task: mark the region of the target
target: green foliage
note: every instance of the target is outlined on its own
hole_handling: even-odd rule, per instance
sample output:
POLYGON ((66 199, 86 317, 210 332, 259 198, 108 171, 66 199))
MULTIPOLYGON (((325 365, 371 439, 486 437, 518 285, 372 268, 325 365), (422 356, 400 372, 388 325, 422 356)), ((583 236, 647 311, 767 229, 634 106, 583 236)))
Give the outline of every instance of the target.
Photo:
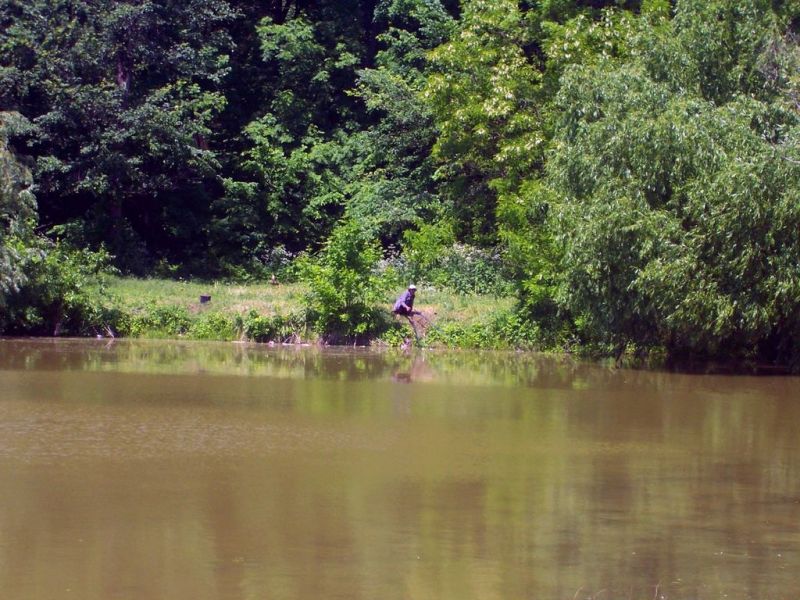
POLYGON ((774 3, 768 0, 683 0, 677 4, 671 27, 663 30, 667 37, 659 38, 649 62, 658 77, 669 80, 680 89, 688 90, 717 105, 733 100, 739 94, 751 94, 762 98, 765 90, 763 73, 759 68, 763 49, 779 29, 778 17, 773 8, 774 3))
POLYGON ((421 280, 425 273, 429 273, 435 268, 439 266, 440 258, 444 250, 455 243, 455 238, 451 224, 446 220, 432 223, 421 224, 417 230, 410 229, 405 232, 403 257, 407 263, 406 271, 411 280, 421 280))
POLYGON ((306 259, 301 269, 301 278, 309 287, 306 303, 312 325, 318 332, 335 337, 354 338, 368 335, 378 323, 375 306, 380 297, 380 284, 376 269, 381 253, 379 247, 364 231, 356 221, 343 221, 333 232, 319 256, 313 259, 306 259))
POLYGON ((103 287, 103 277, 110 257, 106 252, 74 251, 40 238, 28 238, 11 237, 4 240, 3 245, 15 259, 16 277, 9 286, 0 291, 0 333, 8 335, 81 335, 105 333, 106 327, 112 325, 116 317, 114 311, 107 308, 108 300, 103 287))
POLYGON ((557 202, 557 197, 538 179, 524 182, 516 193, 507 193, 500 197, 498 208, 499 234, 506 250, 507 263, 512 271, 510 279, 516 283, 519 300, 526 313, 532 318, 540 322, 545 329, 553 330, 563 325, 564 315, 559 314, 554 301, 559 277, 560 250, 554 237, 550 208, 557 202))
POLYGON ((296 313, 285 315, 278 314, 270 316, 262 315, 255 311, 251 311, 245 316, 240 319, 240 325, 243 336, 249 340, 257 342, 285 342, 298 339, 305 328, 305 317, 296 313))
MULTIPOLYGON (((354 82, 355 68, 359 63, 363 50, 357 37, 340 36, 342 32, 337 30, 321 19, 313 21, 302 14, 295 18, 278 23, 269 17, 262 20, 257 29, 261 42, 262 59, 274 65, 280 75, 278 82, 279 86, 271 102, 272 115, 287 127, 287 133, 293 137, 299 137, 308 131, 309 125, 314 124, 322 130, 323 108, 330 109, 331 103, 345 120, 354 106, 343 93, 354 82)), ((353 26, 352 20, 357 15, 345 13, 349 7, 342 6, 332 10, 330 15, 341 20, 339 24, 344 31, 353 26)))
POLYGON ((294 251, 303 250, 309 239, 322 239, 329 233, 342 209, 345 188, 357 148, 349 143, 343 134, 330 134, 336 139, 326 141, 324 133, 312 125, 301 139, 294 138, 274 115, 269 114, 249 124, 244 131, 251 146, 244 154, 242 169, 254 181, 248 182, 225 180, 226 196, 215 206, 225 213, 211 229, 216 240, 215 248, 230 256, 239 252, 245 255, 259 255, 279 243, 294 251))
POLYGON ((558 238, 564 249, 558 300, 575 315, 580 315, 581 332, 585 339, 610 342, 622 349, 629 340, 646 346, 663 345, 672 352, 711 355, 761 352, 784 361, 798 356, 796 337, 798 325, 796 261, 787 257, 800 255, 798 187, 799 166, 785 155, 798 125, 798 114, 768 101, 771 93, 760 99, 750 96, 759 49, 752 39, 765 39, 773 32, 770 18, 750 4, 712 3, 713 14, 726 18, 732 11, 744 20, 725 29, 725 35, 748 31, 723 62, 735 76, 713 84, 706 76, 705 60, 728 42, 717 29, 706 30, 707 40, 694 31, 708 17, 708 6, 686 1, 669 29, 640 40, 640 59, 620 66, 611 61, 566 70, 558 97, 561 118, 547 183, 560 201, 553 207, 558 238), (681 50, 684 69, 663 71, 663 58, 681 50), (674 46, 692 41, 691 50, 674 46), (708 45, 708 55, 698 46, 708 45))
POLYGON ((536 168, 542 160, 545 140, 537 101, 541 74, 525 50, 531 41, 529 27, 518 3, 510 0, 496 1, 472 0, 465 3, 457 33, 431 53, 432 69, 423 96, 429 105, 439 132, 432 153, 440 164, 437 174, 451 207, 457 239, 479 245, 496 243, 495 211, 498 188, 506 189, 521 176, 536 168))
POLYGON ((538 325, 525 318, 520 312, 511 310, 493 313, 487 318, 478 322, 466 324, 461 322, 449 321, 434 325, 428 330, 425 340, 425 345, 479 349, 511 349, 540 350, 545 348, 545 339, 542 335, 538 325))
POLYGON ((570 65, 585 65, 611 61, 623 61, 630 56, 632 39, 631 32, 638 29, 639 24, 635 16, 629 12, 606 8, 602 12, 599 18, 594 18, 589 14, 583 12, 563 23, 548 21, 541 24, 545 34, 543 46, 546 56, 546 76, 550 87, 558 86, 560 78, 570 65))
POLYGON ((0 112, 0 233, 4 236, 26 236, 31 234, 37 220, 36 207, 36 201, 30 189, 33 183, 32 174, 21 158, 8 145, 8 135, 29 125, 26 119, 18 113, 0 112))
POLYGON ((397 320, 393 320, 386 323, 386 325, 378 336, 378 342, 386 346, 395 347, 399 347, 406 343, 411 338, 409 330, 407 325, 397 320))
POLYGON ((133 312, 127 321, 121 332, 123 335, 134 337, 174 337, 186 334, 192 325, 192 320, 188 311, 184 307, 172 305, 157 306, 154 302, 133 312))
POLYGON ((359 163, 363 145, 359 133, 364 108, 354 95, 347 92, 355 86, 357 68, 363 63, 368 50, 357 31, 370 16, 361 13, 369 8, 358 3, 323 2, 315 5, 298 3, 304 9, 291 14, 265 16, 256 26, 255 33, 259 43, 258 60, 270 76, 270 81, 259 90, 258 106, 249 121, 237 135, 242 142, 233 173, 224 179, 224 195, 212 203, 214 218, 209 229, 213 252, 245 264, 279 244, 296 253, 325 239, 343 213, 348 189, 354 179, 354 165, 359 163))
MULTIPOLYGON (((559 306, 556 300, 561 274, 561 262, 565 248, 557 238, 553 208, 559 201, 559 193, 543 180, 543 169, 551 159, 542 157, 526 171, 494 181, 493 186, 498 194, 496 212, 498 236, 505 250, 506 258, 516 285, 521 308, 529 318, 536 320, 551 339, 562 339, 572 316, 564 303, 559 306)), ((541 154, 553 143, 552 136, 563 116, 555 99, 563 83, 564 72, 574 65, 607 64, 624 64, 633 52, 635 34, 640 30, 640 21, 631 12, 619 10, 619 2, 590 3, 591 9, 582 3, 548 2, 541 5, 536 14, 529 14, 527 22, 536 36, 543 60, 539 65, 542 83, 536 94, 540 101, 538 129, 541 133, 541 154)), ((656 2, 645 3, 641 12, 654 19, 659 13, 656 2)))
POLYGON ((213 120, 225 106, 225 97, 218 89, 226 73, 231 40, 224 28, 235 16, 223 0, 200 0, 189 3, 167 3, 157 0, 106 3, 94 0, 47 2, 38 0, 31 2, 5 2, 0 10, 0 21, 11 25, 0 29, 0 105, 18 110, 35 124, 22 136, 28 152, 36 159, 35 173, 41 215, 46 223, 76 222, 72 230, 79 245, 106 243, 122 268, 141 271, 148 266, 139 254, 128 254, 130 238, 150 250, 170 251, 185 261, 200 241, 197 236, 204 207, 197 205, 210 178, 214 177, 219 166, 208 144, 213 120))
POLYGON ((14 123, 24 121, 20 115, 11 113, 0 113, 0 300, 6 294, 18 291, 25 278, 22 268, 28 249, 19 247, 18 240, 31 239, 36 221, 36 205, 34 195, 29 191, 33 181, 30 171, 7 144, 7 133, 14 123))
POLYGON ((191 323, 187 333, 189 337, 202 340, 211 340, 230 341, 237 338, 236 325, 235 320, 224 314, 217 312, 208 312, 201 315, 191 323))
POLYGON ((447 39, 453 29, 454 21, 438 1, 392 0, 379 3, 374 18, 386 31, 376 37, 380 47, 375 58, 375 67, 358 71, 358 81, 354 93, 361 98, 374 121, 359 139, 364 148, 360 163, 355 170, 356 179, 348 189, 347 214, 370 229, 386 243, 395 243, 401 236, 403 231, 418 220, 435 218, 443 210, 434 179, 435 166, 430 153, 437 136, 431 111, 420 95, 428 68, 427 52, 447 39))
POLYGON ((32 177, 30 171, 8 145, 6 137, 9 131, 26 127, 28 123, 20 114, 0 113, 0 334, 87 335, 105 331, 116 319, 116 314, 107 307, 107 298, 104 288, 104 277, 110 257, 106 252, 75 251, 36 235, 34 229, 37 221, 36 200, 31 192, 32 177))
POLYGON ((400 272, 406 280, 429 284, 465 294, 489 294, 504 295, 510 293, 512 289, 506 272, 505 263, 497 251, 482 249, 456 242, 452 227, 446 220, 437 223, 420 225, 418 230, 406 230, 404 237, 404 248, 400 265, 400 272))
POLYGON ((379 118, 379 122, 360 138, 365 150, 356 171, 357 181, 351 186, 347 206, 347 214, 363 223, 378 235, 389 241, 396 241, 402 230, 419 218, 430 216, 438 211, 440 203, 435 191, 433 179, 433 164, 429 156, 435 137, 431 118, 419 101, 416 88, 420 84, 405 80, 402 76, 386 68, 361 71, 357 92, 366 101, 368 110, 379 118))

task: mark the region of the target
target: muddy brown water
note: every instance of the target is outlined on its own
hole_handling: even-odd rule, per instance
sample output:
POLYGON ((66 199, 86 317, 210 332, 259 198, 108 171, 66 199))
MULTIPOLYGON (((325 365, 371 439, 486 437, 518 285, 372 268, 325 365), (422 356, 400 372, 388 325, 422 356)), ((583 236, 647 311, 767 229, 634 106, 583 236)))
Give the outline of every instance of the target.
POLYGON ((0 340, 0 598, 15 599, 511 599, 772 599, 800 597, 800 378, 725 376, 622 370, 562 358, 490 353, 412 353, 156 341, 0 340))

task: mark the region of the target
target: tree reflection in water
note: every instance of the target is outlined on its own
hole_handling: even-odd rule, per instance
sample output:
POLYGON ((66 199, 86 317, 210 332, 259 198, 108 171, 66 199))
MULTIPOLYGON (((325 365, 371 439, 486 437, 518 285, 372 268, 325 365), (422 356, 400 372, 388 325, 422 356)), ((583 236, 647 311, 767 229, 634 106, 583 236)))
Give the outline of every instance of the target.
POLYGON ((517 354, 288 347, 164 341, 2 340, 0 350, 0 590, 9 597, 59 598, 67 587, 82 598, 135 597, 238 598, 248 596, 290 598, 566 598, 594 596, 653 598, 656 587, 667 598, 744 598, 791 597, 799 583, 792 566, 800 561, 800 450, 795 423, 800 422, 798 378, 702 375, 616 369, 560 357, 517 354))

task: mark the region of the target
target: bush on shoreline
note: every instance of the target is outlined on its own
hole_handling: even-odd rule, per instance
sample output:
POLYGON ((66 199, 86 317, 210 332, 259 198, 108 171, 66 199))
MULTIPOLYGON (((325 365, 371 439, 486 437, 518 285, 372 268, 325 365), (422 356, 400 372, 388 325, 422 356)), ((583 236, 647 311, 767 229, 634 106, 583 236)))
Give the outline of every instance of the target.
POLYGON ((116 322, 121 318, 118 310, 111 306, 106 292, 104 276, 107 272, 108 256, 105 252, 78 252, 41 238, 35 237, 28 240, 18 239, 4 245, 15 254, 18 272, 13 286, 3 292, 0 304, 0 334, 11 335, 101 335, 109 323, 116 322))

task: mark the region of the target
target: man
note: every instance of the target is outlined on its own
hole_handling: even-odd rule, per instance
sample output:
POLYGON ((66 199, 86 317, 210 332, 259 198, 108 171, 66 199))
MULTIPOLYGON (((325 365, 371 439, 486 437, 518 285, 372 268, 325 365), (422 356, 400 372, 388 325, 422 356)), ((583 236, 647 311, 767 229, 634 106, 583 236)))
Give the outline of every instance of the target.
POLYGON ((412 283, 405 292, 395 302, 393 310, 394 314, 400 315, 408 317, 418 313, 413 310, 414 298, 415 300, 416 286, 412 283))

